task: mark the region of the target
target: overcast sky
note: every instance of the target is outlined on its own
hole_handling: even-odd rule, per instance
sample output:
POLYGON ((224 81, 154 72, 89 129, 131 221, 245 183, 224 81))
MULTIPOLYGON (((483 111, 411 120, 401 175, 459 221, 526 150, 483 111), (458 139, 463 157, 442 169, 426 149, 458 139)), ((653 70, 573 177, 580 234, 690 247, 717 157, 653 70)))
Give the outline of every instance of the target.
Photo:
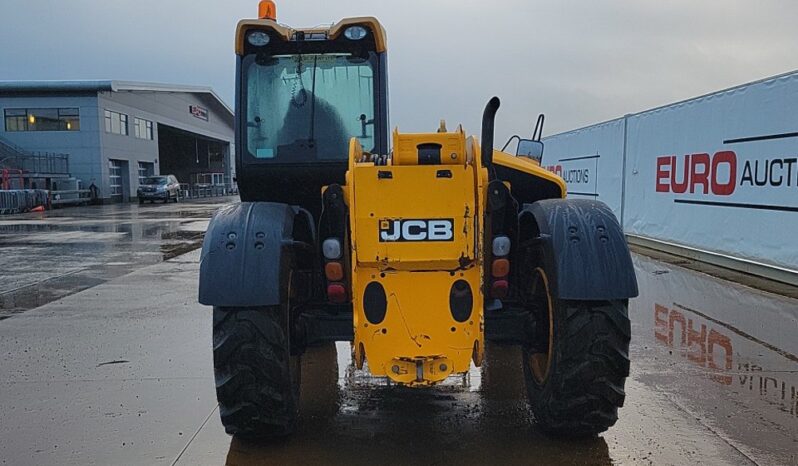
MULTIPOLYGON (((450 131, 461 121, 469 133, 478 133, 482 109, 491 94, 503 99, 497 120, 497 144, 513 133, 528 135, 538 112, 547 113, 547 135, 788 71, 798 69, 798 1, 792 0, 613 0, 478 0, 342 0, 334 1, 278 0, 278 21, 301 28, 331 22, 347 16, 374 15, 384 23, 388 33, 392 125, 407 131, 434 131, 440 118, 446 118, 450 131)), ((0 0, 0 80, 57 79, 118 79, 212 86, 231 105, 233 101, 234 79, 233 35, 238 19, 257 16, 257 0, 0 0)))

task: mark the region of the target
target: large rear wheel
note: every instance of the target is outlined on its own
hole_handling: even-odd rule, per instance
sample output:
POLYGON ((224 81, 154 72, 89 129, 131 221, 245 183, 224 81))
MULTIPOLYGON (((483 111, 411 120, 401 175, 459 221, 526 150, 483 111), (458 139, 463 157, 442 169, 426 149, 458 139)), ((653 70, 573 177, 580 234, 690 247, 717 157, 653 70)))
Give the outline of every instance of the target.
POLYGON ((214 360, 217 396, 220 406, 221 419, 227 433, 246 439, 283 437, 293 432, 298 414, 300 377, 300 363, 298 355, 292 355, 289 338, 288 311, 285 306, 270 306, 259 308, 214 308, 213 325, 214 360))
POLYGON ((614 425, 618 417, 618 408, 622 407, 625 399, 624 384, 629 372, 628 350, 630 339, 630 325, 627 308, 628 300, 606 301, 573 301, 556 299, 551 296, 547 275, 542 268, 536 268, 530 276, 532 280, 527 306, 535 317, 534 334, 524 349, 523 357, 524 373, 529 400, 538 425, 550 434, 574 437, 596 435, 614 425))

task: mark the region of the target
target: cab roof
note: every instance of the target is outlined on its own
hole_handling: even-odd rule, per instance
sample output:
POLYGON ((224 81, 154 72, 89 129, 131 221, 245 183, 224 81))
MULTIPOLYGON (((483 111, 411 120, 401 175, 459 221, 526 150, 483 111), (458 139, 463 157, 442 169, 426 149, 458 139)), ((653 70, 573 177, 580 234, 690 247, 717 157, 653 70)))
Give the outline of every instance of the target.
POLYGON ((374 36, 376 47, 376 52, 381 53, 387 50, 385 29, 375 17, 359 17, 346 18, 327 27, 301 28, 292 28, 268 19, 249 19, 240 21, 237 28, 235 48, 237 55, 243 55, 245 35, 252 29, 269 30, 274 32, 288 41, 292 40, 296 32, 303 32, 307 35, 318 34, 324 34, 330 39, 336 39, 347 27, 358 25, 368 28, 374 36))

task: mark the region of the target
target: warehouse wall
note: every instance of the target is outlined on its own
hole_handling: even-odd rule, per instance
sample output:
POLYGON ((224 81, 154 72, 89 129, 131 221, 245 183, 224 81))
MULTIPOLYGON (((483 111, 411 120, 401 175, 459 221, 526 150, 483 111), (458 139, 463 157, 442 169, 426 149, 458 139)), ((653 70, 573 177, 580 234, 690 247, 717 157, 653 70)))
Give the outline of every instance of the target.
MULTIPOLYGON (((134 197, 138 186, 138 162, 145 162, 154 164, 154 173, 159 175, 159 139, 158 124, 162 124, 229 143, 232 151, 233 139, 232 116, 225 110, 219 110, 219 105, 212 98, 190 93, 174 92, 123 91, 99 94, 99 113, 100 123, 104 124, 104 111, 108 110, 128 115, 129 135, 122 135, 102 132, 100 136, 102 141, 103 197, 108 197, 109 159, 127 162, 126 184, 127 196, 134 197), (153 140, 134 138, 134 118, 141 118, 153 122, 153 140), (188 111, 191 105, 203 107, 208 110, 208 121, 194 116, 188 111)), ((233 158, 228 156, 227 171, 233 164, 233 158)), ((227 173, 227 178, 231 179, 231 173, 227 173)), ((185 178, 181 183, 189 183, 185 178)))
POLYGON ((595 189, 594 193, 577 176, 565 177, 570 191, 583 192, 607 203, 622 221, 626 233, 632 237, 693 250, 712 260, 734 263, 749 272, 749 266, 766 268, 791 281, 798 275, 798 243, 793 238, 798 228, 798 112, 798 73, 790 73, 632 115, 619 119, 547 138, 543 164, 548 167, 560 166, 564 174, 571 170, 591 170, 595 189), (590 155, 599 157, 578 159, 590 155))
POLYGON ((65 96, 53 95, 31 96, 27 95, 15 96, 0 96, 0 118, 3 118, 5 109, 70 108, 80 108, 80 131, 32 131, 6 132, 4 123, 0 122, 0 137, 28 151, 35 152, 69 153, 69 166, 72 176, 83 181, 85 187, 90 186, 92 178, 99 180, 103 177, 100 168, 100 135, 102 131, 100 118, 98 114, 97 97, 96 93, 83 96, 65 96))

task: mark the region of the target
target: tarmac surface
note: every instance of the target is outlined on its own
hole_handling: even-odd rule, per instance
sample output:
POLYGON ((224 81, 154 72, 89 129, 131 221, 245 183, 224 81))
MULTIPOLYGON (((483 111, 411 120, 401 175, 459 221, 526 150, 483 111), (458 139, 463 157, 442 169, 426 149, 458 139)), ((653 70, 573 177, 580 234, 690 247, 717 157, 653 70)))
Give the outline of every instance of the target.
POLYGON ((0 320, 59 298, 108 281, 144 266, 158 263, 201 246, 202 239, 210 217, 219 206, 238 198, 210 198, 182 204, 147 204, 143 205, 123 204, 70 208, 35 214, 0 216, 0 320))
POLYGON ((674 264, 634 255, 642 295, 629 303, 633 334, 626 404, 615 427, 594 440, 552 440, 537 430, 525 398, 519 352, 513 347, 488 346, 485 365, 433 389, 403 389, 352 368, 348 342, 308 350, 303 360, 300 427, 287 441, 253 445, 226 436, 219 420, 213 382, 210 309, 196 303, 199 250, 180 254, 198 246, 209 216, 225 199, 174 205, 126 205, 76 208, 47 213, 0 217, 0 304, 0 387, 0 465, 81 464, 123 465, 178 464, 534 464, 798 464, 798 301, 727 281, 674 264))

